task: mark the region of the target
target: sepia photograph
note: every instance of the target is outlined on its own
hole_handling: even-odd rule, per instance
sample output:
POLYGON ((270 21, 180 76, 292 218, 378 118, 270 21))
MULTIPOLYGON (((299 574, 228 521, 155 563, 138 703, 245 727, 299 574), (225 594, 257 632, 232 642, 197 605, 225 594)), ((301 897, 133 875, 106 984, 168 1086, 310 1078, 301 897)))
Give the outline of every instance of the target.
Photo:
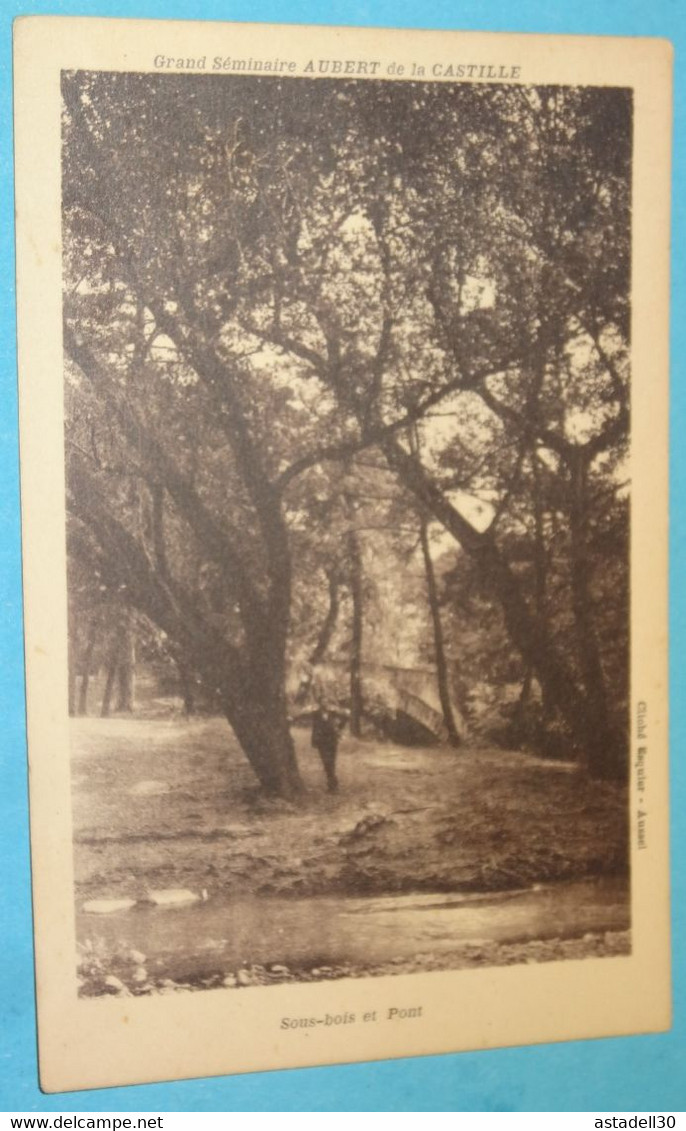
MULTIPOLYGON (((294 30, 259 41, 245 26, 229 50, 197 49, 214 38, 196 27, 183 52, 150 31, 147 67, 55 51, 49 99, 49 152, 55 160, 47 228, 49 373, 33 343, 25 347, 37 377, 24 397, 25 544, 33 578, 52 550, 50 595, 34 599, 27 571, 27 655, 38 671, 28 695, 43 806, 60 797, 58 823, 34 821, 34 888, 40 923, 60 921, 60 947, 38 942, 38 986, 54 1041, 57 1007, 83 1019, 74 1048, 101 1024, 119 1048, 130 1015, 177 1039, 182 1017, 247 1018, 245 1051, 199 1048, 166 1061, 166 1042, 132 1071, 136 1044, 111 1068, 102 1047, 88 1070, 62 1048, 49 1055, 71 1087, 634 1030, 668 1024, 665 901, 646 916, 646 870, 662 884, 663 702, 649 648, 662 629, 663 455, 645 445, 650 301, 661 299, 661 259, 651 300, 635 257, 657 255, 663 212, 646 207, 646 112, 619 64, 602 82, 578 71, 555 83, 505 37, 491 54, 462 40, 391 64, 356 32, 294 30), (653 1006, 618 1001, 651 963, 646 931, 661 958, 653 1006), (563 1024, 545 1005, 557 976, 584 1005, 563 1024), (635 548, 637 507, 657 526, 653 559, 635 548), (637 625, 636 604, 654 612, 652 629, 637 625)), ((655 426, 664 405, 660 320, 655 320, 655 426)), ((24 339, 40 333, 35 291, 24 339)))
POLYGON ((630 343, 631 91, 615 89, 214 76, 75 72, 63 74, 64 315, 70 722, 80 994, 136 994, 627 953, 630 945, 628 830, 628 591, 630 343))

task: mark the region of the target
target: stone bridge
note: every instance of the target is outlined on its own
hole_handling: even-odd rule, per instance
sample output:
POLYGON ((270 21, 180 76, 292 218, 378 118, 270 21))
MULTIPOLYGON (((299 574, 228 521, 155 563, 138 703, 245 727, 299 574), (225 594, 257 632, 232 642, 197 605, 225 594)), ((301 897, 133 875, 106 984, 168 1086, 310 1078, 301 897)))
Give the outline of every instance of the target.
MULTIPOLYGON (((361 672, 364 693, 370 698, 378 697, 386 707, 395 712, 396 718, 401 726, 404 718, 430 734, 438 741, 446 742, 448 738, 438 694, 436 670, 430 667, 401 667, 387 664, 363 663, 361 672)), ((349 664, 345 661, 329 661, 323 662, 317 666, 317 676, 324 683, 340 684, 342 678, 348 678, 349 664)), ((465 724, 458 705, 453 699, 452 708, 456 726, 461 737, 465 734, 465 724)))

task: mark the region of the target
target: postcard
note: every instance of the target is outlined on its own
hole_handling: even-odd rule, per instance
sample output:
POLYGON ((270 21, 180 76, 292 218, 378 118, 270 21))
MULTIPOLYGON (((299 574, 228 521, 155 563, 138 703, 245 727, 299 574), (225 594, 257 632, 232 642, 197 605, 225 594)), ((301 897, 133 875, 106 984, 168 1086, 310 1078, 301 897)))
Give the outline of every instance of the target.
POLYGON ((670 1027, 667 747, 667 384, 671 47, 663 41, 31 16, 15 24, 16 163, 22 504, 33 885, 41 1087, 54 1091, 655 1031, 670 1027))

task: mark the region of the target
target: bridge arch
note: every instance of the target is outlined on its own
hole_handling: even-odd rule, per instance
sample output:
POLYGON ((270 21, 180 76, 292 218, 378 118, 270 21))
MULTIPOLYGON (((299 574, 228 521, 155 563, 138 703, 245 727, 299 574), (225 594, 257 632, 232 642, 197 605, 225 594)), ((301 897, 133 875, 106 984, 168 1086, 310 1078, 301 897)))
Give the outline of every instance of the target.
MULTIPOLYGON (((392 736, 398 741, 447 743, 448 735, 439 699, 436 670, 431 667, 403 667, 395 665, 363 662, 362 667, 363 688, 368 702, 381 701, 388 710, 395 725, 391 727, 392 736)), ((348 663, 343 660, 325 660, 316 666, 312 681, 314 686, 325 690, 328 686, 334 694, 348 675, 348 663)), ((452 698, 452 708, 459 737, 465 737, 466 725, 459 706, 452 698)))

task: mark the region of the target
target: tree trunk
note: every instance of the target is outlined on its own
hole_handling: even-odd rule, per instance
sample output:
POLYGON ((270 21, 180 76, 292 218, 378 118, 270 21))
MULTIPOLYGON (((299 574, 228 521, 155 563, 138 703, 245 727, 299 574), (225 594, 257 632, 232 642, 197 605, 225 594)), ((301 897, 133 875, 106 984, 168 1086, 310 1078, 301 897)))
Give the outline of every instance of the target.
POLYGON ((134 709, 135 663, 135 638, 130 622, 123 631, 121 648, 117 674, 118 693, 115 710, 132 713, 134 709))
POLYGON ((88 710, 88 701, 89 683, 95 645, 97 622, 94 616, 89 623, 88 636, 82 664, 81 679, 77 711, 78 715, 86 715, 88 710))
POLYGON ((516 747, 524 746, 532 736, 528 715, 530 707, 533 672, 531 666, 526 666, 519 695, 512 715, 511 732, 511 740, 516 747))
POLYGON ((109 716, 111 708, 112 697, 119 665, 123 642, 121 631, 118 630, 108 659, 106 680, 101 707, 101 717, 105 718, 109 716))
POLYGON ((68 713, 70 717, 74 716, 76 713, 76 675, 72 661, 71 663, 70 661, 68 671, 68 713))
MULTIPOLYGON (((179 461, 172 437, 158 433, 142 411, 122 393, 109 370, 65 323, 64 348, 85 375, 106 413, 116 421, 124 452, 132 451, 143 464, 142 475, 152 486, 153 551, 139 528, 134 534, 120 519, 100 477, 93 476, 82 452, 69 462, 70 512, 86 526, 98 545, 97 561, 115 592, 124 586, 128 603, 160 627, 205 683, 209 693, 223 695, 226 714, 260 782, 271 792, 293 797, 302 789, 288 724, 285 685, 285 660, 291 600, 291 568, 289 538, 279 489, 271 482, 264 460, 265 452, 254 441, 242 373, 209 345, 204 332, 188 334, 183 315, 172 315, 151 289, 138 297, 152 311, 159 330, 168 333, 198 377, 211 402, 216 424, 223 429, 235 462, 235 470, 249 506, 245 521, 262 542, 261 566, 240 552, 241 530, 233 528, 225 513, 215 514, 179 461), (228 609, 240 618, 242 630, 233 641, 205 610, 167 552, 164 524, 166 507, 172 507, 202 559, 213 564, 221 577, 228 609)), ((102 713, 109 711, 112 688, 107 686, 102 713)))
POLYGON ((338 572, 335 568, 328 572, 329 600, 329 605, 316 642, 314 647, 307 659, 308 667, 307 676, 302 680, 295 697, 295 705, 301 705, 306 702, 311 693, 314 674, 313 669, 321 662, 325 655, 336 626, 340 609, 340 580, 338 572))
POLYGON ((340 606, 339 593, 340 583, 337 571, 333 568, 328 575, 329 597, 329 606, 315 646, 307 660, 312 666, 316 666, 324 657, 336 627, 340 606))
POLYGON ((588 537, 587 460, 582 453, 570 467, 571 491, 569 512, 570 526, 570 553, 572 604, 581 672, 586 692, 587 708, 583 720, 586 732, 586 751, 591 773, 597 777, 614 778, 627 774, 627 762, 624 739, 613 725, 609 712, 605 677, 593 618, 588 537))
MULTIPOLYGON (((540 469, 535 447, 532 446, 530 455, 532 468, 533 482, 534 542, 535 609, 537 619, 540 625, 545 625, 547 614, 548 564, 545 540, 544 513, 540 469)), ((545 685, 541 685, 542 713, 544 722, 551 719, 554 713, 551 707, 545 685)), ((532 674, 531 668, 527 668, 526 678, 530 682, 532 674)))
POLYGON ((187 665, 182 660, 176 659, 176 665, 178 673, 184 707, 184 711, 187 717, 191 717, 194 713, 195 707, 194 684, 191 672, 187 665))
POLYGON ((112 695, 113 693, 117 668, 115 663, 110 663, 107 668, 106 679, 100 713, 102 718, 109 717, 111 706, 112 695))
POLYGON ((263 687, 261 695, 236 703, 233 695, 226 705, 226 714, 239 743, 261 785, 267 794, 288 799, 296 799, 303 791, 303 785, 298 768, 294 746, 289 727, 285 696, 280 694, 268 698, 268 689, 263 687))
POLYGON ((460 745, 460 737, 453 713, 450 695, 448 671, 435 572, 431 556, 427 522, 425 516, 420 515, 420 539, 424 563, 429 607, 433 629, 437 684, 441 707, 450 745, 456 747, 460 745))
POLYGON ((540 470, 535 449, 532 448, 530 456, 531 460, 533 481, 533 500, 534 522, 534 562, 536 610, 539 620, 544 621, 546 614, 547 574, 547 562, 545 541, 543 501, 541 495, 540 470))
POLYGON ((586 739, 585 715, 587 702, 577 684, 572 670, 561 656, 550 636, 547 624, 540 624, 529 610, 518 579, 507 562, 501 555, 492 539, 487 539, 479 556, 484 572, 502 605, 507 629, 511 639, 522 655, 526 664, 534 669, 549 703, 559 711, 571 733, 580 742, 586 739))
MULTIPOLYGON (((528 607, 519 579, 499 549, 490 531, 480 532, 469 523, 425 472, 422 466, 395 441, 388 441, 383 445, 390 462, 397 471, 402 481, 478 563, 483 577, 502 606, 508 633, 527 665, 533 668, 550 704, 558 710, 583 750, 589 738, 586 716, 589 705, 589 699, 578 687, 573 671, 560 654, 549 632, 547 623, 541 624, 528 607)), ((595 758, 589 764, 591 774, 606 777, 604 763, 595 758)))
POLYGON ((348 535, 350 589, 352 601, 352 627, 350 669, 350 733, 355 737, 360 737, 363 711, 362 660, 364 603, 362 564, 360 549, 356 531, 351 528, 348 535))

